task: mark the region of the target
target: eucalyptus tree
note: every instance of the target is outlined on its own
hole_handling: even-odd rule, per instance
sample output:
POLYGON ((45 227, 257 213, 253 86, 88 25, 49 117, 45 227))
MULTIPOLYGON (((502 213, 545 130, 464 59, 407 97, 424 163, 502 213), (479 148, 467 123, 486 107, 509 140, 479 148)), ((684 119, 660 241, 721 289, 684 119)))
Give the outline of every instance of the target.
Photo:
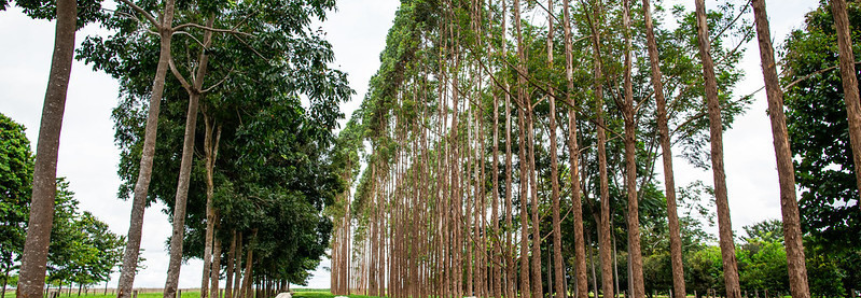
POLYGON ((677 209, 672 147, 668 125, 666 100, 664 92, 663 76, 660 67, 660 62, 652 17, 650 0, 642 0, 642 6, 648 52, 652 76, 651 81, 655 95, 657 123, 662 151, 662 158, 669 230, 674 298, 682 298, 686 297, 685 283, 682 260, 682 254, 679 221, 677 209))
MULTIPOLYGON (((849 25, 848 8, 845 0, 830 0, 834 22, 834 26, 836 30, 839 56, 839 65, 842 81, 849 127, 850 142, 853 153, 853 162, 856 169, 861 168, 861 99, 859 95, 858 79, 855 75, 855 56, 852 48, 853 44, 849 25)), ((857 186, 859 190, 859 196, 861 196, 861 171, 856 170, 855 175, 857 186)))
MULTIPOLYGON (((787 260, 791 292, 793 297, 805 298, 810 297, 801 228, 798 204, 796 197, 795 176, 783 105, 783 94, 776 69, 773 47, 771 43, 771 35, 764 0, 756 0, 751 3, 753 7, 757 29, 763 75, 766 85, 769 114, 771 121, 780 187, 780 198, 783 221, 783 229, 785 237, 786 255, 787 260)), ((850 76, 854 78, 854 73, 850 76)))
POLYGON ((574 294, 578 298, 586 298, 589 294, 584 290, 588 287, 586 274, 585 245, 584 236, 580 170, 580 148, 577 133, 577 112, 574 107, 578 106, 572 94, 574 88, 573 45, 569 0, 563 0, 565 61, 567 87, 566 98, 570 106, 568 110, 568 129, 569 169, 571 196, 571 206, 573 213, 574 251, 575 262, 574 271, 575 289, 579 290, 574 294))
POLYGON ((727 189, 724 165, 722 133, 723 129, 721 114, 721 107, 718 96, 718 88, 715 75, 714 66, 710 51, 711 47, 704 0, 696 0, 696 14, 699 51, 699 55, 702 62, 703 75, 705 80, 705 95, 708 112, 710 129, 711 158, 714 183, 714 191, 719 223, 719 233, 723 264, 723 271, 727 298, 741 298, 738 273, 738 267, 735 252, 731 220, 727 197, 727 189))

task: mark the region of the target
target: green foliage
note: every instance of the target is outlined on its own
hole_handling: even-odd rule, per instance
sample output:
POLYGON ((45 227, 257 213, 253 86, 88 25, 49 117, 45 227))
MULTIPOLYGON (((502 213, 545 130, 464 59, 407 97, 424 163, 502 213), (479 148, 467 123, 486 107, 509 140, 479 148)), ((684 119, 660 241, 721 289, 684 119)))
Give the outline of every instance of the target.
MULTIPOLYGON (((842 85, 839 70, 817 73, 786 90, 787 123, 791 146, 795 154, 796 181, 801 191, 800 206, 803 228, 806 233, 812 233, 827 240, 834 248, 861 249, 861 216, 859 212, 858 193, 854 176, 855 169, 851 159, 852 153, 849 143, 848 124, 842 85)), ((805 28, 793 31, 787 40, 782 52, 784 73, 781 79, 784 85, 826 68, 837 65, 837 46, 830 6, 823 1, 820 7, 807 14, 805 28)), ((861 37, 858 29, 861 24, 861 6, 856 2, 850 2, 848 13, 854 41, 861 37)), ((855 48, 856 57, 861 55, 861 48, 857 42, 855 48)))
MULTIPOLYGON (((214 174, 215 194, 213 203, 220 214, 219 236, 223 241, 226 255, 232 229, 244 233, 247 245, 254 249, 255 273, 300 284, 305 282, 309 271, 316 267, 327 246, 332 223, 322 212, 344 188, 341 173, 344 159, 331 148, 337 140, 333 133, 343 115, 338 107, 352 95, 345 73, 328 66, 335 59, 331 47, 321 33, 308 27, 313 19, 325 19, 326 12, 334 7, 334 0, 262 1, 207 1, 178 3, 176 18, 178 22, 202 23, 204 19, 213 19, 216 28, 231 28, 242 33, 215 33, 210 47, 203 49, 196 40, 202 40, 203 30, 188 28, 173 37, 172 52, 181 73, 186 74, 194 70, 183 65, 199 63, 199 55, 205 52, 209 60, 204 89, 213 86, 201 99, 202 121, 221 128, 220 140, 214 174), (253 230, 257 230, 258 238, 250 239, 253 230)), ((77 57, 120 80, 121 100, 113 115, 117 132, 114 138, 121 149, 120 175, 124 181, 119 193, 126 199, 132 192, 137 176, 150 89, 159 51, 159 39, 143 33, 144 28, 134 20, 117 13, 104 24, 117 32, 109 37, 87 37, 77 57)), ((185 117, 185 94, 176 78, 168 77, 159 123, 154 173, 150 189, 150 201, 161 200, 167 205, 167 212, 172 215, 177 173, 179 168, 185 117)), ((193 166, 184 239, 184 258, 202 257, 206 223, 205 162, 199 159, 193 166)), ((199 123, 195 151, 203 152, 204 130, 199 123)), ((147 11, 157 10, 156 3, 141 3, 147 11)), ((117 11, 132 13, 124 4, 117 11)))
MULTIPOLYGON (((856 170, 851 158, 852 154, 849 142, 848 127, 841 76, 839 70, 821 71, 838 64, 837 44, 830 4, 820 0, 820 6, 807 14, 804 27, 792 31, 781 50, 783 72, 780 80, 784 86, 796 82, 793 86, 786 88, 785 97, 790 145, 795 155, 796 182, 801 193, 799 200, 803 231, 807 234, 805 245, 808 251, 808 268, 811 278, 811 290, 818 289, 824 293, 848 292, 848 289, 861 282, 861 259, 858 254, 861 249, 861 216, 854 174, 856 170), (833 287, 842 287, 841 291, 834 291, 833 287)), ((850 1, 847 6, 852 40, 861 39, 861 4, 850 1)), ((861 46, 856 42, 853 47, 857 60, 861 59, 861 46)))
MULTIPOLYGON (((25 14, 34 19, 53 20, 56 18, 56 0, 0 0, 0 11, 4 11, 13 1, 18 7, 22 8, 25 14)), ((107 17, 101 6, 102 0, 76 0, 77 6, 77 13, 78 17, 77 24, 78 29, 82 28, 89 23, 102 21, 107 17)))
POLYGON ((23 249, 26 232, 25 228, 29 215, 28 205, 30 200, 34 160, 29 141, 26 136, 24 126, 0 113, 0 273, 6 273, 17 268, 16 263, 23 249))
POLYGON ((91 213, 86 211, 82 212, 78 209, 78 201, 74 199, 74 195, 68 188, 68 182, 61 178, 58 182, 58 190, 55 205, 55 213, 49 250, 48 275, 48 282, 55 283, 73 283, 87 285, 109 280, 112 270, 121 263, 122 250, 125 246, 125 237, 116 235, 109 231, 107 224, 96 219, 91 213))

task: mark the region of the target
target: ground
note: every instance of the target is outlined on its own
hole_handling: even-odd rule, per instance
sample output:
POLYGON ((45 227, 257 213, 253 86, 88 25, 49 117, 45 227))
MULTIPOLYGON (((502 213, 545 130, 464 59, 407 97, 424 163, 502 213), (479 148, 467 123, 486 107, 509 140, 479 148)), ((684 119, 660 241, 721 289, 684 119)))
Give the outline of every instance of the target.
MULTIPOLYGON (((104 289, 91 289, 89 294, 83 294, 80 296, 77 295, 77 288, 73 289, 70 296, 66 288, 63 288, 63 294, 59 298, 115 298, 116 296, 114 292, 109 290, 107 295, 104 294, 104 289)), ((294 289, 294 298, 332 298, 336 295, 331 294, 328 289, 294 289)), ((137 298, 162 298, 163 296, 160 289, 148 289, 140 291, 137 298)), ((182 291, 182 298, 199 298, 199 291, 182 291)), ((5 298, 15 298, 14 290, 8 288, 5 298)), ((371 298, 370 296, 356 295, 349 295, 350 298, 371 298)))

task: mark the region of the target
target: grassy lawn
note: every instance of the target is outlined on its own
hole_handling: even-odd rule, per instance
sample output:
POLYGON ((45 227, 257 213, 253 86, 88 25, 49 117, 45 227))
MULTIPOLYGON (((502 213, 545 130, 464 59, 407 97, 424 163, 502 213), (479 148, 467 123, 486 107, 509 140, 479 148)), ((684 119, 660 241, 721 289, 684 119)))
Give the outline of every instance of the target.
MULTIPOLYGON (((64 287, 63 294, 58 297, 61 298, 116 298, 116 293, 109 290, 108 295, 104 295, 104 289, 99 290, 91 289, 88 295, 83 294, 80 296, 77 295, 77 289, 74 288, 70 297, 68 293, 64 287)), ((138 298, 162 298, 163 296, 161 289, 146 289, 148 290, 143 290, 138 294, 138 298)), ((181 298, 199 298, 199 291, 183 291, 181 298)), ((5 298, 15 298, 15 294, 14 290, 7 290, 5 298)))
MULTIPOLYGON (((332 294, 328 289, 293 289, 294 294, 293 298, 332 298, 336 296, 332 294)), ((348 297, 353 298, 376 298, 371 296, 357 295, 348 295, 348 297)))

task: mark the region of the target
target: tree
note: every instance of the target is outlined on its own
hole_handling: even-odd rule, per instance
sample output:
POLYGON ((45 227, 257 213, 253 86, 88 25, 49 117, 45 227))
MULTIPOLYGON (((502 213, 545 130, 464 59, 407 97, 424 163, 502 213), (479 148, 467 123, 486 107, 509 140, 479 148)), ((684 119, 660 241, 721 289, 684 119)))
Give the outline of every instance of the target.
MULTIPOLYGON (((30 17, 51 20, 56 18, 55 41, 49 79, 44 101, 33 173, 31 203, 29 222, 22 257, 22 263, 19 273, 20 284, 16 289, 16 297, 35 298, 41 295, 44 283, 47 258, 53 220, 53 205, 56 194, 56 171, 61 128, 75 45, 75 33, 78 27, 92 20, 93 15, 99 14, 87 10, 95 8, 98 13, 99 2, 82 1, 81 12, 79 15, 79 3, 74 0, 44 1, 39 0, 27 1, 16 1, 17 5, 22 7, 30 17)), ((4 10, 9 4, 9 0, 1 0, 0 10, 4 10)))
POLYGON ((702 67, 705 79, 705 95, 708 111, 710 130, 711 156, 719 227, 720 243, 723 263, 726 294, 728 298, 736 298, 741 297, 738 275, 738 267, 735 255, 735 247, 732 232, 732 227, 727 198, 727 190, 725 172, 723 162, 723 147, 722 136, 723 128, 721 116, 721 108, 718 96, 718 90, 710 48, 710 41, 704 0, 696 0, 697 28, 700 58, 702 62, 702 67))
POLYGON ((642 4, 648 52, 650 61, 651 81, 655 95, 657 123, 662 151, 662 160, 666 195, 670 245, 670 252, 674 298, 686 298, 685 284, 678 213, 677 209, 672 148, 668 123, 666 101, 664 93, 663 77, 660 67, 660 62, 651 14, 650 0, 643 0, 642 4))
POLYGON ((57 181, 58 187, 55 214, 55 224, 52 230, 52 241, 49 249, 48 268, 48 281, 55 284, 75 283, 79 285, 79 291, 85 285, 89 285, 110 279, 110 273, 120 262, 122 255, 122 249, 125 245, 125 238, 114 234, 109 231, 107 224, 100 221, 88 211, 80 211, 78 206, 79 202, 74 198, 74 193, 69 190, 69 183, 61 178, 57 181))
POLYGON ((0 174, 0 215, 0 270, 2 274, 3 284, 0 296, 5 297, 6 286, 10 280, 10 272, 19 268, 17 262, 22 253, 26 234, 25 226, 27 222, 28 212, 28 207, 33 167, 33 158, 29 141, 25 134, 25 127, 4 115, 0 113, 0 174))
MULTIPOLYGON (((861 168, 861 98, 859 98, 858 82, 855 69, 855 56, 852 49, 853 45, 849 25, 848 8, 845 0, 832 0, 831 5, 834 21, 834 26, 836 30, 839 56, 839 65, 843 86, 844 97, 849 125, 849 136, 853 154, 853 162, 856 168, 861 168)), ((855 176, 860 195, 861 193, 861 171, 856 171, 855 176)))
POLYGON ((780 187, 780 200, 784 226, 783 230, 786 231, 785 245, 786 249, 785 254, 788 259, 789 281, 793 297, 804 298, 810 297, 810 292, 808 286, 803 244, 796 194, 794 169, 792 161, 792 154, 790 149, 783 104, 783 92, 779 84, 767 15, 764 0, 752 1, 757 29, 763 75, 767 91, 767 96, 777 162, 780 187))
MULTIPOLYGON (((787 124, 790 146, 794 150, 796 182, 801 192, 799 203, 802 230, 805 234, 805 246, 813 245, 818 248, 806 252, 827 253, 831 256, 808 255, 806 259, 813 259, 826 268, 832 264, 839 264, 839 271, 845 272, 842 284, 845 292, 860 280, 861 276, 855 273, 858 269, 856 252, 861 245, 857 240, 861 235, 861 216, 858 212, 858 194, 854 176, 856 168, 852 159, 853 154, 842 78, 840 72, 832 71, 839 67, 839 53, 833 13, 827 2, 820 2, 820 6, 809 13, 803 28, 793 31, 787 39, 783 48, 781 66, 785 70, 780 79, 785 92, 787 124)), ((811 292, 815 292, 825 283, 813 272, 822 272, 808 264, 811 292)), ((849 24, 858 24, 860 15, 857 5, 848 5, 849 24)))
MULTIPOLYGON (((128 268, 134 266, 140 262, 139 256, 143 225, 143 220, 152 173, 158 127, 158 117, 165 86, 165 81, 169 63, 171 59, 171 41, 174 34, 173 21, 175 9, 175 0, 165 0, 162 13, 157 14, 159 19, 155 18, 151 12, 152 7, 142 7, 128 0, 120 0, 121 4, 112 18, 104 22, 107 28, 121 31, 113 37, 124 38, 124 35, 133 34, 148 24, 132 23, 141 19, 145 20, 150 25, 156 28, 159 42, 159 56, 153 77, 145 129, 144 141, 140 156, 140 163, 134 190, 127 245, 124 251, 123 266, 128 268), (142 17, 128 17, 136 14, 142 17)), ((99 37, 88 37, 84 43, 84 48, 79 53, 79 60, 82 56, 89 62, 94 62, 94 69, 103 69, 116 78, 126 78, 123 83, 123 89, 128 90, 128 77, 135 75, 149 78, 148 73, 144 74, 139 71, 133 73, 113 71, 121 64, 136 61, 122 60, 103 59, 94 58, 95 51, 107 48, 93 45, 102 43, 99 37)), ((136 270, 126 270, 121 273, 117 288, 117 297, 122 298, 127 298, 131 297, 136 270)), ((124 46, 121 40, 113 45, 124 46)))

